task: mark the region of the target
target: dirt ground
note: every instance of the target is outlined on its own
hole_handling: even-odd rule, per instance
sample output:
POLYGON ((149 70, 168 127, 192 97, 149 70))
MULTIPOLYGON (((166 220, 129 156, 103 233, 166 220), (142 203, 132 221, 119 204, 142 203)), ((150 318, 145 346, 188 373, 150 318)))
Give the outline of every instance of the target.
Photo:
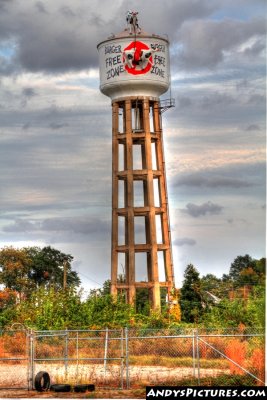
MULTIPOLYGON (((12 398, 16 399, 21 398, 75 398, 132 399, 145 398, 145 385, 159 385, 168 382, 168 384, 176 384, 180 379, 192 377, 193 369, 188 367, 173 368, 157 366, 132 366, 129 368, 130 390, 120 390, 121 376, 121 371, 120 366, 116 365, 110 366, 105 370, 103 366, 99 365, 81 365, 77 371, 77 366, 73 365, 68 365, 68 379, 65 378, 65 367, 61 364, 45 364, 35 365, 34 377, 38 371, 47 371, 51 378, 52 383, 68 383, 73 384, 86 382, 95 384, 96 388, 95 392, 77 393, 56 393, 52 391, 43 392, 31 391, 20 389, 3 389, 14 387, 27 387, 27 377, 29 372, 25 366, 21 365, 0 365, 0 398, 12 398), (103 386, 109 388, 111 389, 103 389, 103 386)), ((216 369, 201 369, 201 376, 204 377, 210 376, 214 377, 222 372, 222 370, 216 369)), ((124 370, 124 381, 126 379, 124 370)), ((224 373, 230 372, 225 370, 224 373)))
POLYGON ((87 398, 88 399, 136 399, 145 399, 145 388, 142 389, 124 390, 109 390, 97 389, 93 392, 79 393, 57 393, 50 391, 41 393, 36 391, 31 391, 19 389, 0 390, 0 399, 5 398, 10 398, 14 399, 25 398, 23 399, 32 398, 40 399, 61 398, 74 399, 78 398, 83 399, 87 398))

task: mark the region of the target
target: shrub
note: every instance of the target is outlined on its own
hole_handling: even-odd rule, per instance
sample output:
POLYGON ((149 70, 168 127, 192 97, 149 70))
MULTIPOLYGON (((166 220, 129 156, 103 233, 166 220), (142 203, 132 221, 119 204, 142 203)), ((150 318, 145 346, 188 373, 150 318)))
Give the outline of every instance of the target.
MULTIPOLYGON (((247 350, 247 342, 241 342, 241 341, 237 339, 233 339, 228 342, 228 344, 225 350, 226 355, 232 360, 239 365, 244 368, 247 350)), ((236 365, 230 361, 229 360, 229 365, 231 374, 244 375, 244 371, 236 365)))
MULTIPOLYGON (((256 349, 254 349, 251 357, 249 361, 249 364, 251 367, 256 377, 263 381, 264 381, 265 375, 265 357, 264 350, 260 348, 256 349)), ((261 385, 262 383, 258 381, 258 384, 261 385)))

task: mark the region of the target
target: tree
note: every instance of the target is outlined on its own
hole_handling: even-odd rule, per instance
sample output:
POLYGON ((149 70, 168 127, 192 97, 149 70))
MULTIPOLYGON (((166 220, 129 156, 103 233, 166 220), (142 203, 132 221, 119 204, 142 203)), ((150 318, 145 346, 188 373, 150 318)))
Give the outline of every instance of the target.
POLYGON ((17 292, 20 298, 29 293, 34 287, 34 283, 29 277, 29 273, 32 263, 31 259, 25 250, 26 249, 16 249, 12 247, 6 247, 0 250, 0 283, 4 285, 4 287, 17 292))
POLYGON ((201 293, 201 284, 199 276, 199 273, 195 267, 191 264, 189 264, 186 269, 184 274, 184 278, 183 285, 180 292, 181 296, 180 300, 182 315, 182 320, 188 322, 198 322, 199 319, 203 312, 202 300, 201 293))
POLYGON ((201 278, 201 287, 203 291, 208 291, 217 296, 219 296, 220 291, 221 279, 212 274, 207 274, 201 278))
POLYGON ((54 287, 48 288, 41 286, 31 293, 29 297, 18 305, 16 311, 15 322, 23 323, 26 326, 41 330, 60 329, 74 329, 86 327, 86 310, 84 309, 84 305, 81 299, 81 292, 77 293, 72 287, 65 290, 61 289, 59 290, 54 287))
POLYGON ((67 286, 79 286, 80 280, 76 272, 71 270, 71 262, 73 258, 70 254, 66 254, 60 251, 49 246, 42 248, 37 247, 33 247, 25 248, 26 253, 27 253, 31 260, 31 267, 29 272, 29 276, 32 281, 34 281, 37 287, 43 286, 50 287, 52 286, 59 289, 63 287, 64 262, 66 264, 67 282, 67 286))
POLYGON ((211 308, 208 312, 203 315, 202 321, 206 326, 217 327, 232 327, 236 328, 242 324, 243 326, 257 328, 265 326, 265 290, 263 286, 258 286, 253 289, 253 291, 249 294, 248 299, 239 298, 231 300, 227 299, 223 299, 220 303, 211 308))
POLYGON ((256 261, 251 258, 247 253, 245 256, 239 256, 235 258, 235 259, 231 265, 229 273, 230 280, 231 278, 235 286, 242 286, 243 284, 242 277, 240 274, 245 270, 251 267, 252 271, 254 270, 256 265, 256 261))
POLYGON ((38 247, 29 247, 21 249, 16 249, 12 247, 6 247, 0 250, 0 283, 4 285, 4 287, 17 292, 20 298, 26 297, 37 287, 52 287, 59 289, 63 287, 63 264, 66 263, 67 275, 67 286, 71 286, 76 287, 80 284, 80 280, 76 272, 71 270, 71 262, 73 259, 72 255, 62 253, 61 251, 54 249, 49 246, 42 249, 38 247))

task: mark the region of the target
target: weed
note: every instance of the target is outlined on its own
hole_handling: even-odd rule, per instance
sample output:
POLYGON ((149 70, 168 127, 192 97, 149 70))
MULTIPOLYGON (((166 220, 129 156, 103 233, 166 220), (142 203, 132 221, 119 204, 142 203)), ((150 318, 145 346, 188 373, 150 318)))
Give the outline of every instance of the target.
POLYGON ((239 366, 243 367, 244 369, 245 364, 247 349, 247 342, 242 342, 241 340, 235 339, 231 339, 233 340, 230 340, 225 350, 226 355, 232 360, 240 366, 236 365, 230 361, 229 360, 229 365, 231 374, 242 375, 244 374, 244 372, 239 366))

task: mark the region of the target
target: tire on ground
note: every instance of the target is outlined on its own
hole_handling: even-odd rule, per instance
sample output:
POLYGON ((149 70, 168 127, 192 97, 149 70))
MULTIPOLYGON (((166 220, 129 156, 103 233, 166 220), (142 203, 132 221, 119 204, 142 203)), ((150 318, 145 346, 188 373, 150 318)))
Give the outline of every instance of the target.
POLYGON ((54 384, 50 386, 50 390, 57 392, 70 392, 71 390, 71 385, 67 384, 54 384))
POLYGON ((41 392, 46 391, 49 389, 50 385, 50 378, 49 374, 45 371, 41 371, 36 374, 34 382, 35 388, 38 392, 41 392))
POLYGON ((74 386, 74 392, 79 393, 83 393, 87 391, 88 389, 88 385, 84 384, 78 384, 74 386))
POLYGON ((95 389, 95 385, 91 384, 78 384, 74 386, 74 392, 79 393, 77 392, 83 393, 87 391, 94 391, 95 389))

